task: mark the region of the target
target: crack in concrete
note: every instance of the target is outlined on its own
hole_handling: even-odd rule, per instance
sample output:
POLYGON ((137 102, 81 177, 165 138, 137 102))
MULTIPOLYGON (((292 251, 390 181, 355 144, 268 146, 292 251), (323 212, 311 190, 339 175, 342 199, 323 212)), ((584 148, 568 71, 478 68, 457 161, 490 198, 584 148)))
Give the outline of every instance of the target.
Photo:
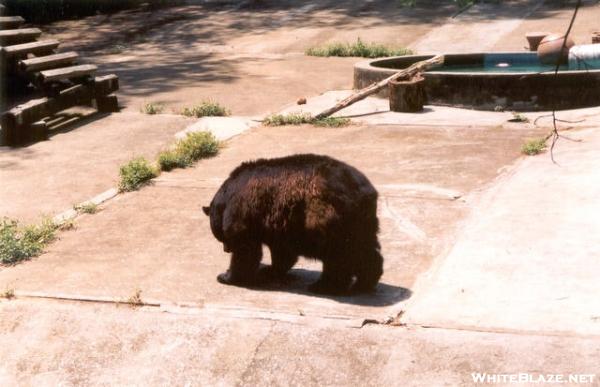
MULTIPOLYGON (((266 340, 274 326, 278 323, 305 325, 314 322, 320 325, 324 322, 329 326, 335 326, 343 328, 360 329, 370 325, 375 325, 393 328, 402 328, 407 330, 422 329, 430 329, 523 336, 538 337, 557 337, 591 339, 600 338, 599 334, 580 334, 563 331, 554 332, 504 328, 489 328, 464 325, 439 325, 424 323, 406 323, 401 321, 405 310, 383 319, 367 318, 357 318, 353 316, 297 314, 287 312, 271 310, 260 310, 231 305, 201 305, 189 303, 174 304, 145 300, 134 309, 132 305, 132 311, 158 312, 172 314, 195 315, 210 314, 214 317, 270 321, 271 323, 269 331, 257 346, 258 349, 266 340)), ((36 299, 49 300, 57 302, 92 303, 120 305, 129 305, 128 301, 121 301, 108 298, 72 297, 64 295, 57 296, 19 292, 15 292, 16 297, 3 302, 17 302, 21 299, 36 299)), ((248 367, 253 363, 257 351, 253 357, 248 367)))
POLYGON ((523 336, 548 337, 555 337, 578 338, 588 339, 593 338, 600 338, 600 334, 581 334, 564 331, 557 331, 553 332, 543 331, 537 331, 522 329, 498 328, 482 328, 471 326, 461 326, 437 325, 418 323, 404 323, 400 326, 410 329, 435 329, 453 331, 475 332, 523 336))
POLYGON ((34 299, 49 300, 59 302, 86 303, 108 304, 130 306, 138 310, 153 311, 178 315, 191 315, 210 314, 220 317, 244 319, 252 319, 299 324, 305 324, 315 320, 331 322, 332 324, 350 327, 360 327, 364 319, 359 317, 346 315, 323 315, 304 312, 294 312, 252 308, 234 305, 210 304, 187 302, 178 303, 147 299, 142 299, 139 303, 107 297, 92 297, 80 295, 56 294, 48 294, 44 293, 15 291, 14 299, 34 299))
POLYGON ((249 374, 254 367, 255 362, 256 358, 260 351, 262 347, 265 343, 271 334, 273 329, 276 325, 276 321, 270 324, 269 328, 264 336, 260 341, 255 347, 251 358, 241 374, 239 379, 235 385, 238 386, 243 386, 247 375, 249 374))

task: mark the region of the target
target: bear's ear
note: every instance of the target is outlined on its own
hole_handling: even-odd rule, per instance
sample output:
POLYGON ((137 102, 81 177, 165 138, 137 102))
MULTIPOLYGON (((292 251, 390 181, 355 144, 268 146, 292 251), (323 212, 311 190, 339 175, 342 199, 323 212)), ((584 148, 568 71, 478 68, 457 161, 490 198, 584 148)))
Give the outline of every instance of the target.
POLYGON ((210 213, 210 207, 208 206, 203 206, 202 209, 204 213, 208 216, 210 213))

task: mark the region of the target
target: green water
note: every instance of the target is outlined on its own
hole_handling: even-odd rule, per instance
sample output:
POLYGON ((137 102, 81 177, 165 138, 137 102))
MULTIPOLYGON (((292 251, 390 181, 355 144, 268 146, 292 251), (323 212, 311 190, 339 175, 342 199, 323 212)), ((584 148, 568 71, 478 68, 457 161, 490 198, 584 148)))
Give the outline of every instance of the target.
MULTIPOLYGON (((539 63, 512 63, 507 66, 500 66, 488 64, 486 65, 465 65, 443 66, 432 69, 429 71, 440 72, 448 72, 465 73, 469 72, 488 73, 530 73, 555 72, 555 66, 551 65, 543 65, 539 63)), ((559 67, 559 71, 564 71, 568 70, 568 66, 564 65, 559 67)))
MULTIPOLYGON (((528 52, 522 53, 495 53, 485 54, 480 63, 453 65, 447 65, 430 70, 433 71, 450 72, 463 73, 469 72, 488 73, 530 73, 555 72, 555 65, 545 65, 540 62, 536 53, 528 52)), ((568 65, 559 66, 559 71, 568 70, 568 65)))

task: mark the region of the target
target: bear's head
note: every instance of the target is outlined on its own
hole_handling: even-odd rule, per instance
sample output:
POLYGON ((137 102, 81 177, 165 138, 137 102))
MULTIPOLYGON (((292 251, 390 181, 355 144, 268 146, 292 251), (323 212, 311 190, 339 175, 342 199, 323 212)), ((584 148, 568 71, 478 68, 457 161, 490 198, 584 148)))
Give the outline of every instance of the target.
POLYGON ((211 230, 216 239, 223 243, 223 247, 225 252, 231 252, 225 240, 224 232, 223 227, 223 214, 225 206, 223 205, 217 205, 213 202, 208 206, 203 206, 202 210, 210 219, 210 224, 211 230))

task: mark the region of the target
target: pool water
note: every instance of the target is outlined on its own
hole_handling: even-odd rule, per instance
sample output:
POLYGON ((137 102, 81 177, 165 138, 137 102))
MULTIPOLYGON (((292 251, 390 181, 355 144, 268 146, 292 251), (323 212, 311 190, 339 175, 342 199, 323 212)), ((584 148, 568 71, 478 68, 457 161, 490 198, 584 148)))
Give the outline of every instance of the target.
MULTIPOLYGON (((494 110, 501 105, 504 109, 518 111, 538 111, 570 109, 600 105, 600 47, 594 46, 583 51, 567 65, 560 67, 558 75, 554 76, 554 66, 541 65, 536 52, 514 52, 492 53, 480 52, 453 54, 445 54, 445 66, 434 68, 424 74, 426 91, 429 104, 487 110, 494 110), (581 69, 582 61, 586 68, 581 69)), ((390 58, 374 59, 357 63, 354 69, 354 88, 361 89, 387 78, 396 73, 400 69, 405 69, 418 62, 432 58, 432 55, 408 55, 390 58)), ((398 92, 389 88, 384 88, 377 95, 388 98, 391 92, 398 92)))
MULTIPOLYGON (((439 72, 449 72, 466 73, 471 72, 494 73, 532 73, 555 72, 555 65, 545 65, 539 62, 538 58, 536 53, 504 54, 500 53, 498 54, 486 54, 483 58, 483 62, 479 63, 454 65, 445 65, 429 70, 439 72)), ((569 70, 569 65, 560 65, 558 71, 564 71, 569 70)))
MULTIPOLYGON (((466 73, 472 72, 493 73, 532 73, 555 72, 555 66, 548 66, 540 64, 535 65, 535 64, 528 65, 524 64, 510 64, 507 66, 485 65, 454 65, 437 67, 428 71, 466 73)), ((558 71, 565 71, 569 70, 568 66, 560 66, 558 71)))

